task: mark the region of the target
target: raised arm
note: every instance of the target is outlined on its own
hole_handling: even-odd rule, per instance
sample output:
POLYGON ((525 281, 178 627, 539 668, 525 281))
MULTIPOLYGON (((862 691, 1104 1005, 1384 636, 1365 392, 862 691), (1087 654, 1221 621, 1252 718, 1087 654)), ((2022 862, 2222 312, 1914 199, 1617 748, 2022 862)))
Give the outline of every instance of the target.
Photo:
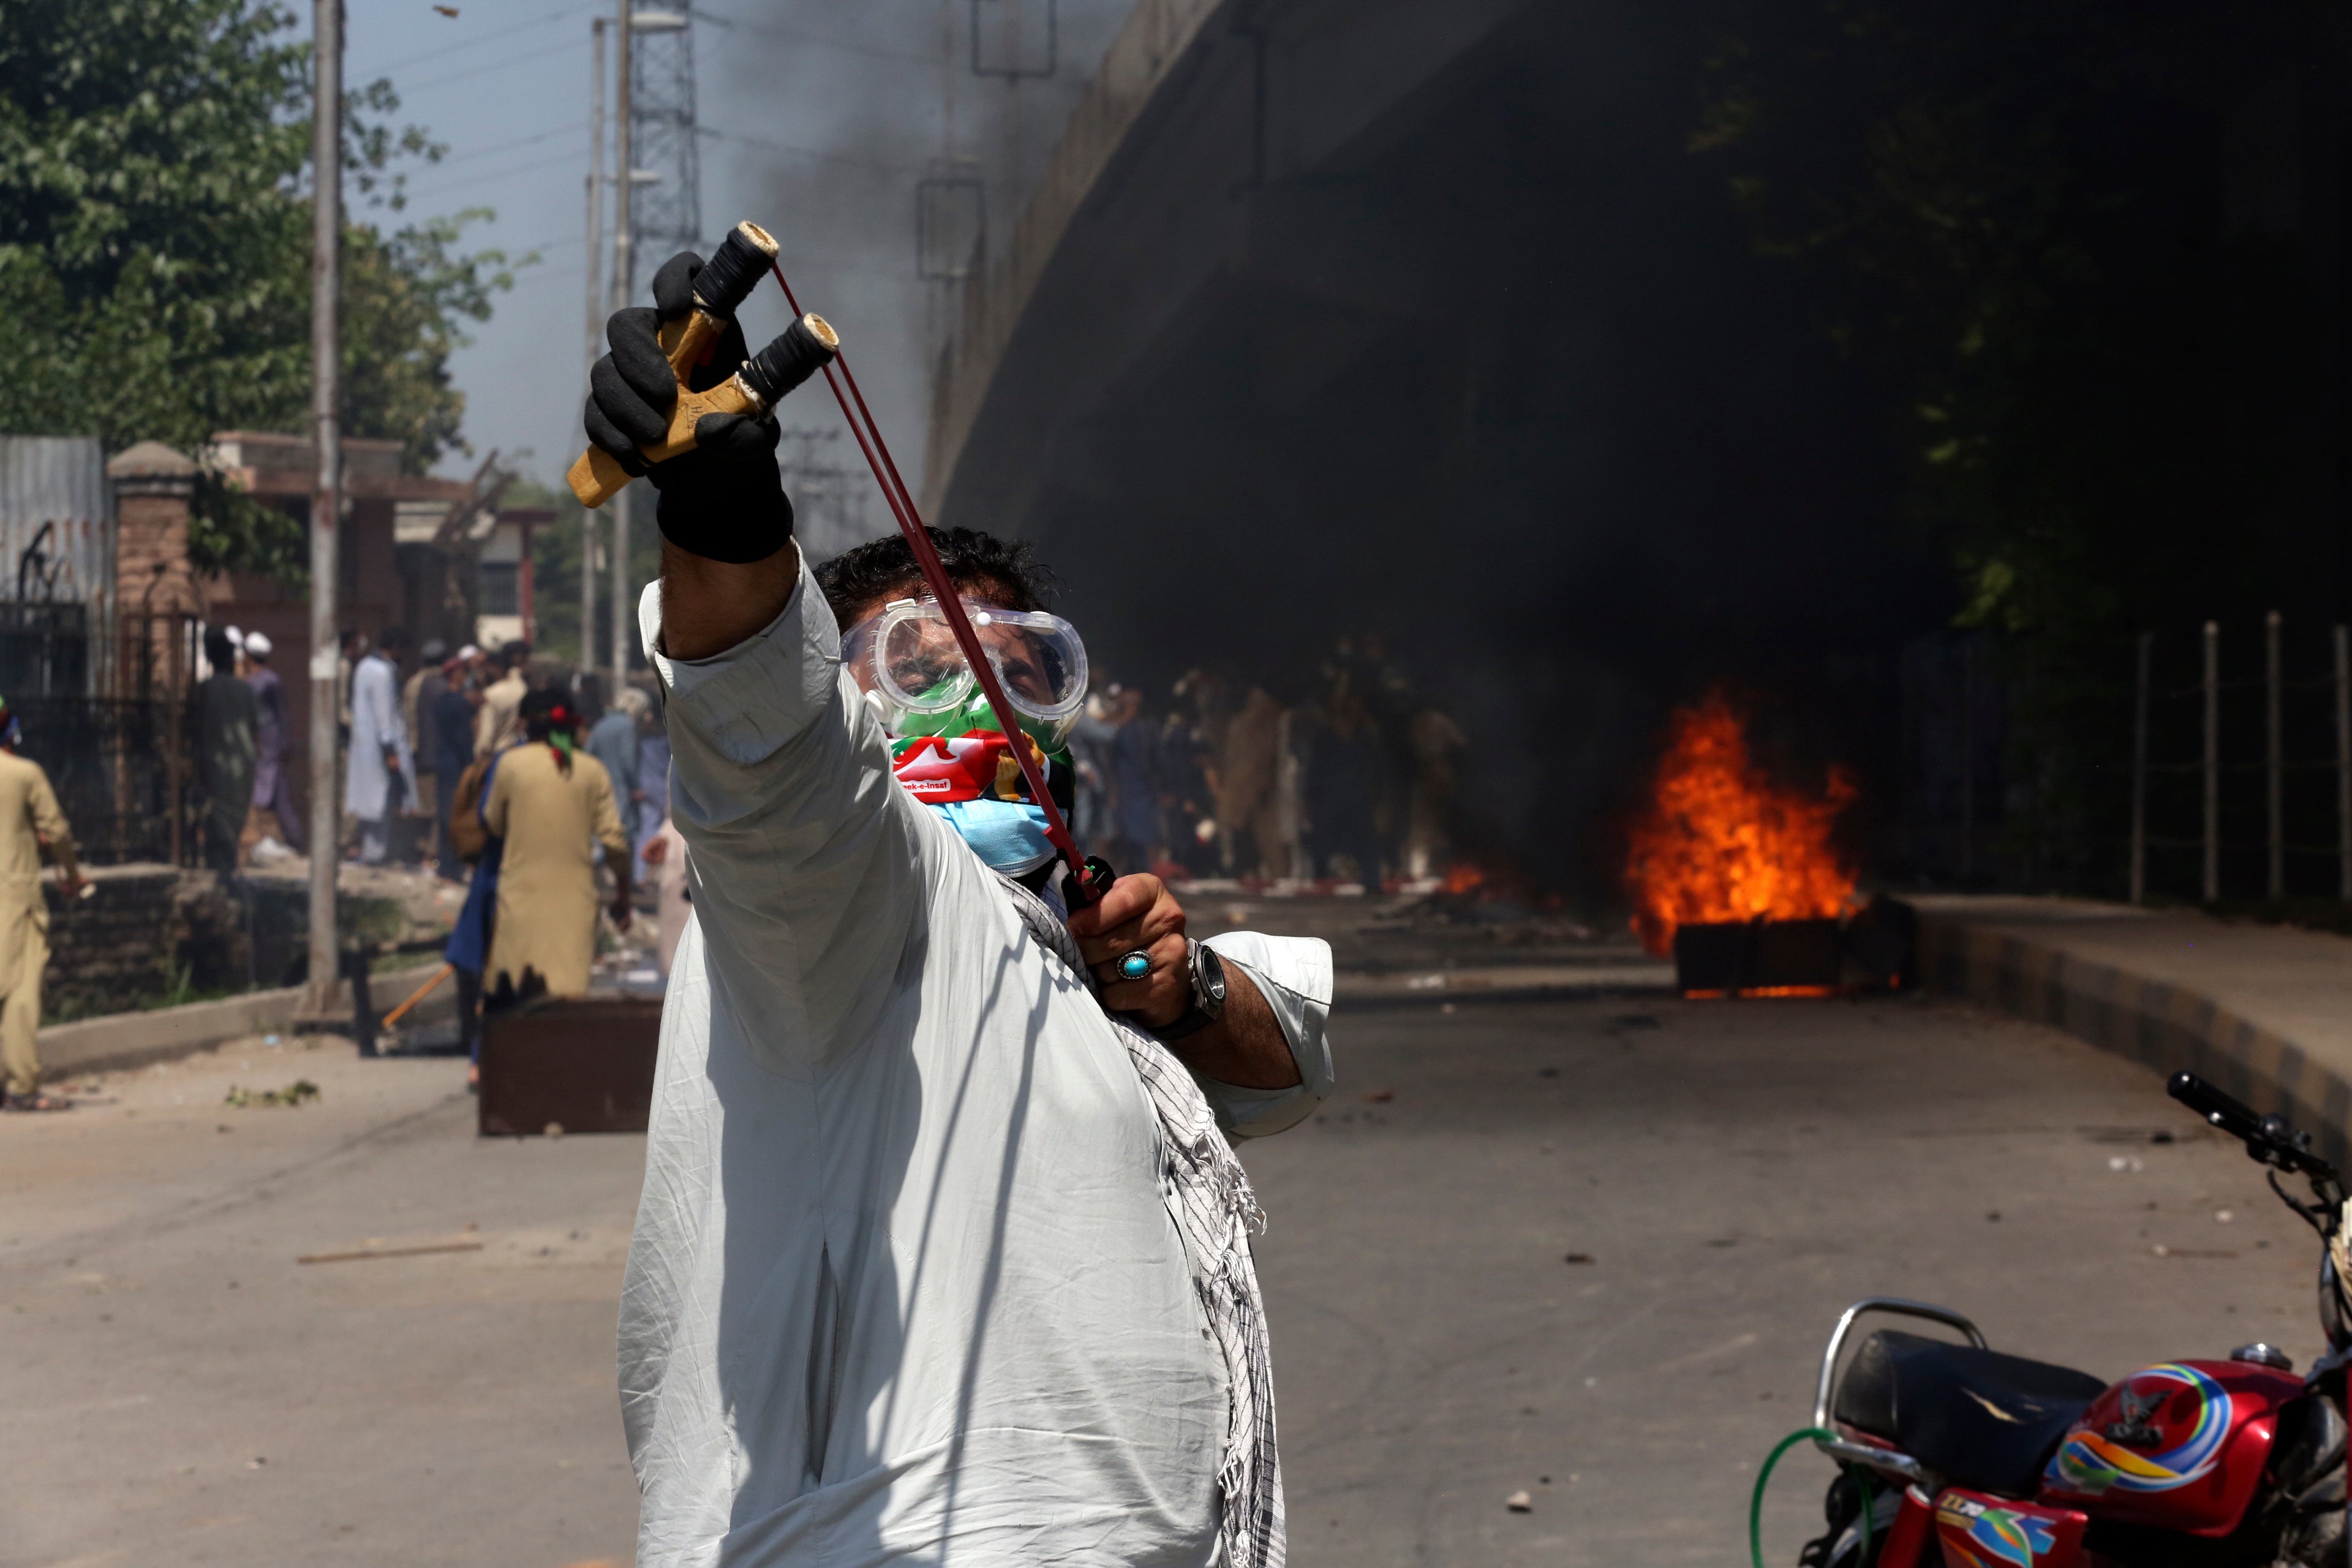
MULTIPOLYGON (((702 418, 693 449, 650 466, 635 451, 664 431, 678 386, 656 337, 661 320, 687 310, 696 260, 688 256, 667 263, 654 283, 660 310, 624 310, 607 324, 611 353, 595 366, 585 422, 590 438, 657 490, 665 575, 640 605, 647 657, 665 685, 673 763, 672 818, 691 847, 692 897, 714 979, 728 990, 739 1015, 761 1023, 753 1046, 778 1071, 809 1071, 863 1038, 895 989, 891 982, 923 909, 918 807, 894 782, 881 730, 840 677, 838 630, 792 541, 792 511, 777 476, 774 423, 719 414, 702 418)), ((704 373, 724 376, 741 361, 740 342, 732 332, 704 373)))

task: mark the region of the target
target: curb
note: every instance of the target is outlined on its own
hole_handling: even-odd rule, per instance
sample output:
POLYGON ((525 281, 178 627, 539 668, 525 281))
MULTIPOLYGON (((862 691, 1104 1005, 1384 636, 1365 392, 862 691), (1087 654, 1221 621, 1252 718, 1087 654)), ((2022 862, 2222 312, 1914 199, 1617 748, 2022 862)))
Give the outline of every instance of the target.
POLYGON ((1675 994, 1673 965, 1661 963, 1630 963, 1586 967, 1552 966, 1499 967, 1443 971, 1411 976, 1400 973, 1374 975, 1340 970, 1335 976, 1333 1006, 1356 1010, 1438 1006, 1448 1004, 1486 1004, 1675 994))
MULTIPOLYGON (((37 1047, 45 1081, 79 1073, 130 1069, 194 1054, 229 1040, 257 1033, 290 1033, 307 988, 295 986, 166 1008, 102 1016, 47 1026, 38 1031, 37 1047)), ((410 1015, 419 1019, 455 1016, 454 987, 443 986, 410 1015)), ((379 973, 374 982, 388 988, 423 980, 438 963, 379 973)), ((339 984, 339 1009, 347 1025, 352 1010, 348 985, 339 984)), ((407 994, 402 987, 393 1000, 407 994)))
POLYGON ((2263 1112, 2281 1113, 2312 1135, 2317 1152, 2340 1167, 2347 1163, 2347 1121, 2352 1121, 2352 1080, 2310 1056, 2303 1046, 2240 1015, 2197 990, 2069 953, 2057 944, 1914 908, 1916 918, 1916 972, 1921 986, 2018 1017, 2050 1025, 2096 1047, 2166 1074, 2186 1068, 2263 1112))

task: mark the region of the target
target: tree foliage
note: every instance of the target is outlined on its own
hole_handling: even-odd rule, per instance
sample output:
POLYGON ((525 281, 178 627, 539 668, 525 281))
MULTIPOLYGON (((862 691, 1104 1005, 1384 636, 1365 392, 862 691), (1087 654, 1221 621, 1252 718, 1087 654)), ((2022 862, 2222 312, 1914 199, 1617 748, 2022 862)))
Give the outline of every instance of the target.
MULTIPOLYGON (((193 450, 220 428, 301 429, 310 397, 310 48, 290 37, 291 15, 268 0, 0 0, 0 431, 97 434, 111 449, 148 437, 193 450)), ((462 441, 463 395, 449 384, 447 355, 511 280, 501 253, 457 249, 473 212, 397 226, 347 219, 343 256, 342 416, 348 434, 401 440, 408 470, 420 472, 462 441)), ((346 97, 344 123, 350 188, 363 211, 380 219, 404 210, 404 162, 441 155, 419 129, 392 127, 398 97, 381 80, 346 97)), ((300 574, 299 526, 211 483, 203 490, 193 545, 202 563, 300 574)))
POLYGON ((1959 621, 2001 630, 2030 675, 2017 740, 2054 796, 2119 803, 2121 793, 2088 776, 2120 755, 2132 632, 2254 614, 2326 576, 2330 563, 2305 560, 2299 584, 2258 542, 2309 531, 2315 331, 2308 254, 2277 226, 2228 224, 2220 58, 2248 55, 2290 0, 2227 9, 2177 0, 1718 0, 1719 36, 1692 150, 1719 166, 1763 253, 1808 268, 1817 284, 1823 328, 1873 382, 1904 467, 1906 521, 1940 541, 1954 561, 1959 621))
MULTIPOLYGON (((591 645, 584 656, 581 648, 579 599, 583 508, 565 484, 549 488, 520 480, 507 493, 509 504, 552 507, 557 514, 554 526, 539 530, 531 541, 538 651, 588 667, 600 666, 611 645, 610 578, 600 566, 597 581, 597 609, 591 645)), ((649 521, 653 504, 643 484, 639 484, 630 542, 630 583, 643 584, 660 574, 660 533, 649 521)), ((609 560, 610 510, 599 514, 597 529, 601 555, 609 560)))

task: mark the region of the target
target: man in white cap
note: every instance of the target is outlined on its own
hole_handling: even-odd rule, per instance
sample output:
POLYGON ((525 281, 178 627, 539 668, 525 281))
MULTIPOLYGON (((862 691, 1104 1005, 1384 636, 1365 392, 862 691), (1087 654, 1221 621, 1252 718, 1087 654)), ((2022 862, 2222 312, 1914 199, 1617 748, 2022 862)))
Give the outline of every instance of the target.
POLYGON ((400 711, 397 660, 410 646, 405 627, 388 626, 377 639, 377 647, 362 658, 354 671, 352 700, 353 721, 345 779, 345 809, 357 820, 360 832, 360 864, 383 865, 388 858, 390 822, 394 812, 417 816, 416 772, 409 735, 400 711))
POLYGON ((205 865, 222 875, 235 872, 240 865, 240 840, 256 794, 259 721, 256 693, 236 672, 237 651, 229 629, 217 627, 206 631, 203 646, 212 671, 199 688, 200 768, 206 801, 203 835, 205 865))
POLYGON ((275 646, 264 632, 255 631, 245 634, 243 648, 247 665, 246 681, 253 689, 258 710, 257 761, 249 830, 257 829, 263 837, 273 833, 287 847, 299 853, 304 847, 303 823, 293 798, 289 773, 284 764, 290 728, 283 683, 269 663, 275 646))

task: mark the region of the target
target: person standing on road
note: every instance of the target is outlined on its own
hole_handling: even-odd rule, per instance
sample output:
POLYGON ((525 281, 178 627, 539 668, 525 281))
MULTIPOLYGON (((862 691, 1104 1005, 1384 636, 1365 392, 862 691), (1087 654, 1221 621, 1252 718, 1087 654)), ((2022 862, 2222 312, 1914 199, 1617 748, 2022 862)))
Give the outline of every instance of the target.
POLYGON ((458 782, 472 760, 476 695, 468 690, 467 661, 462 653, 446 660, 440 669, 442 688, 419 705, 427 725, 426 735, 439 784, 435 812, 438 875, 454 881, 465 881, 467 871, 452 837, 451 824, 458 782))
POLYGON ((405 630, 395 626, 383 633, 379 647, 362 659, 352 677, 352 732, 346 777, 346 809, 359 821, 360 863, 372 866, 384 864, 388 850, 390 819, 395 808, 414 816, 417 796, 415 762, 409 736, 400 712, 396 658, 408 647, 405 630))
POLYGON ((1276 763, 1282 707, 1262 686, 1252 686, 1241 710, 1226 728, 1215 793, 1222 864, 1227 875, 1275 877, 1286 874, 1275 807, 1276 763))
POLYGON ((66 895, 78 895, 85 883, 76 859, 69 826, 41 765, 17 754, 22 727, 0 698, 0 1070, 5 1070, 5 1104, 8 1110, 37 1111, 67 1109, 70 1101, 41 1093, 37 1041, 42 979, 48 955, 47 935, 49 918, 39 875, 43 849, 60 868, 66 895))
POLYGON ((206 798, 204 835, 205 863, 209 869, 226 876, 238 869, 240 839, 256 796, 260 712, 255 689, 236 672, 237 651, 227 629, 215 626, 205 633, 205 652, 212 668, 199 692, 200 759, 206 798))
POLYGON ((265 819, 257 824, 266 834, 273 826, 281 842, 299 854, 304 847, 303 826, 293 800, 290 774, 285 764, 289 728, 283 682, 268 663, 274 650, 272 641, 262 632, 250 632, 246 636, 247 683, 253 689, 257 713, 256 767, 252 810, 265 819))
POLYGON ((586 992, 594 954, 598 902, 594 865, 587 847, 597 843, 617 888, 610 909, 616 924, 625 931, 631 911, 630 847, 621 830, 610 778, 602 763, 577 746, 578 718, 567 697, 555 690, 530 692, 520 707, 525 742, 500 753, 481 809, 484 825, 503 845, 483 986, 489 994, 576 996, 586 992))
MULTIPOLYGON (((662 578, 640 600, 642 642, 664 688, 692 907, 667 996, 643 1194, 624 1292, 620 1341, 624 1423, 641 1492, 640 1568, 1060 1564, 1271 1567, 1285 1552, 1270 1362, 1248 1237, 1263 1222, 1227 1140, 1295 1125, 1328 1089, 1328 949, 1240 932, 1197 944, 1157 878, 1129 875, 1065 926, 1042 806, 1023 795, 1010 747, 1032 745, 1066 775, 1067 727, 1086 694, 1076 629, 1042 610, 1037 571, 1021 548, 961 530, 932 532, 958 590, 989 610, 987 632, 1023 714, 1014 737, 980 702, 903 540, 861 545, 813 574, 793 542, 769 422, 703 417, 695 449, 648 468, 664 539, 662 578)), ((617 312, 586 416, 592 441, 643 472, 634 443, 660 436, 677 391, 655 332, 688 308, 698 258, 679 256, 656 276, 656 310, 617 312)), ((721 342, 713 365, 741 363, 740 342, 721 342)))
POLYGON ((639 763, 635 783, 641 804, 635 843, 636 877, 640 884, 648 879, 646 851, 654 838, 663 828, 669 815, 669 779, 670 746, 657 689, 646 695, 646 704, 639 721, 639 763))
POLYGON ((1158 781, 1158 726, 1142 714, 1142 691, 1132 689, 1115 694, 1111 722, 1116 726, 1111 740, 1111 860, 1117 865, 1149 868, 1157 859, 1160 823, 1158 781))
POLYGON ((587 750, 604 765, 612 783, 619 821, 634 854, 638 840, 641 811, 646 798, 638 784, 641 746, 640 721, 649 701, 642 693, 625 686, 588 734, 587 750))
POLYGON ((415 752, 418 794, 413 805, 419 815, 438 817, 437 802, 454 784, 455 779, 439 774, 436 750, 430 742, 425 710, 442 684, 442 667, 448 651, 445 640, 430 637, 420 647, 418 667, 403 683, 401 702, 403 721, 415 752))
POLYGON ((520 707, 529 689, 525 670, 530 656, 529 644, 520 641, 507 643, 497 658, 499 677, 482 690, 482 703, 476 719, 474 754, 478 759, 502 752, 518 736, 520 707))

